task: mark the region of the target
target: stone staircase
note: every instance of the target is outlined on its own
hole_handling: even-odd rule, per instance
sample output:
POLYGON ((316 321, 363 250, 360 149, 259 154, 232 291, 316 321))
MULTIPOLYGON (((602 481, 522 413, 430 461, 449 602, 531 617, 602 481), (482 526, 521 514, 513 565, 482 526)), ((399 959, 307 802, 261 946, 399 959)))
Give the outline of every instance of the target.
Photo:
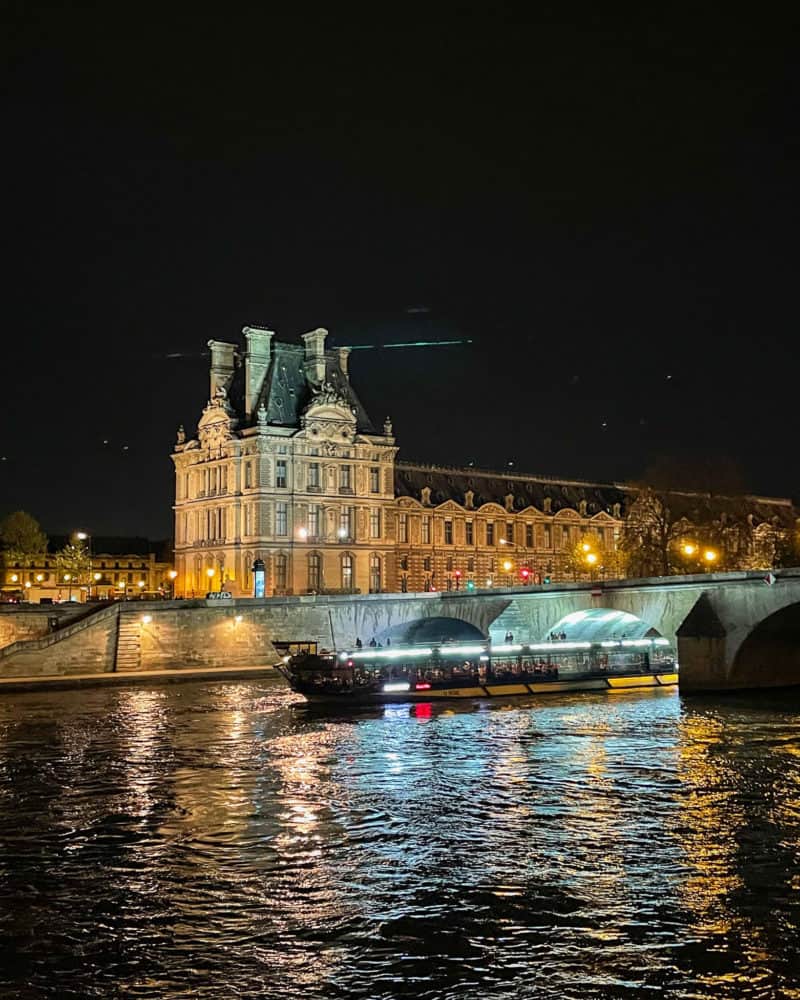
POLYGON ((138 620, 121 615, 119 621, 116 652, 116 668, 117 672, 136 671, 141 670, 141 629, 138 620))
POLYGON ((512 603, 491 625, 490 632, 492 642, 496 644, 504 641, 506 633, 511 632, 516 642, 527 642, 540 637, 529 636, 529 627, 516 603, 512 603))

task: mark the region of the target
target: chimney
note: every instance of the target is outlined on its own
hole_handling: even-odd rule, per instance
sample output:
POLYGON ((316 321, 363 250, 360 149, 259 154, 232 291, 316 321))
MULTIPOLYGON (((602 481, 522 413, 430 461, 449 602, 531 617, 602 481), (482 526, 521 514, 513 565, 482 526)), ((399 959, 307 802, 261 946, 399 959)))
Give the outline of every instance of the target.
POLYGON ((320 385, 325 379, 326 368, 325 355, 325 341, 328 331, 322 327, 302 335, 305 350, 304 369, 307 378, 310 382, 320 385))
POLYGON ((233 376, 235 364, 235 345, 228 343, 213 340, 209 340, 207 345, 211 353, 210 378, 210 398, 213 399, 217 390, 221 385, 228 393, 233 376))
POLYGON ((352 349, 348 347, 340 347, 337 349, 339 366, 345 378, 349 381, 349 371, 348 367, 349 363, 349 356, 352 349))
POLYGON ((247 344, 245 358, 245 414, 248 421, 252 417, 259 399, 270 362, 271 348, 271 341, 275 333, 265 328, 245 326, 242 331, 246 339, 247 344))

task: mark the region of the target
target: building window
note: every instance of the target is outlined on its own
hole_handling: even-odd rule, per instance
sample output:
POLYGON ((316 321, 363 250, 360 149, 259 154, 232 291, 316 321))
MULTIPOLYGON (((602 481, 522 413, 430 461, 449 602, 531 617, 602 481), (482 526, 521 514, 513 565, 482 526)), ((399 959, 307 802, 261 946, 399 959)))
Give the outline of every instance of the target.
POLYGON ((344 554, 341 559, 341 585, 343 590, 353 590, 353 557, 349 554, 344 554))
POLYGON ((422 544, 430 544, 431 540, 431 521, 430 516, 426 515, 422 517, 421 528, 421 540, 422 544))
POLYGON ((569 547, 570 541, 570 530, 568 526, 562 526, 562 547, 569 547))
POLYGON ((244 528, 243 532, 245 536, 250 536, 252 533, 252 508, 250 504, 244 504, 244 528))
POLYGON ((505 536, 507 541, 513 542, 514 537, 513 522, 506 522, 506 534, 505 536))
POLYGON ((278 554, 275 558, 275 590, 282 592, 286 590, 287 586, 287 557, 283 554, 278 554))
POLYGON ((343 492, 352 492, 352 467, 349 465, 344 465, 339 467, 339 489, 343 492))
POLYGON ((381 512, 379 508, 373 508, 370 512, 370 538, 381 538, 381 512))
POLYGON ((446 568, 447 572, 452 572, 454 567, 454 562, 453 557, 448 557, 446 561, 446 568))
POLYGON ((533 548, 534 544, 533 527, 532 523, 525 523, 525 547, 529 548, 533 548))
POLYGON ((287 488, 287 463, 285 459, 278 459, 276 462, 276 487, 283 489, 287 488))
POLYGON ((475 561, 473 557, 470 557, 467 561, 467 570, 470 574, 474 572, 475 561))
POLYGON ((552 527, 549 525, 545 525, 543 531, 543 544, 545 548, 552 548, 552 527))
POLYGON ((493 546, 495 543, 495 526, 493 522, 488 522, 486 525, 486 544, 489 546, 493 546))
POLYGON ((370 493, 380 493, 380 468, 370 467, 370 493))
POLYGON ((466 544, 470 546, 474 544, 474 525, 472 520, 467 520, 465 526, 465 538, 466 544))
POLYGON ((288 533, 288 527, 287 502, 276 502, 276 511, 275 532, 277 536, 286 536, 288 533))
POLYGON ((402 556, 400 562, 400 568, 404 571, 408 571, 409 564, 409 560, 407 556, 402 556))
POLYGON ((444 543, 448 545, 453 545, 453 521, 447 518, 444 522, 444 543))
POLYGON ((314 504, 309 506, 308 513, 308 521, 307 526, 309 538, 318 538, 320 535, 320 509, 318 505, 314 504))
POLYGON ((370 557, 370 592, 375 593, 381 592, 382 587, 381 564, 381 557, 373 553, 370 557))
POLYGON ((423 569, 426 573, 431 571, 431 557, 426 556, 423 560, 423 569))
POLYGON ((317 591, 320 589, 321 575, 321 558, 319 554, 315 553, 310 553, 308 557, 308 591, 317 591))
POLYGON ((340 513, 340 523, 338 535, 340 539, 353 539, 353 522, 354 520, 352 507, 343 507, 340 513))
POLYGON ((315 462, 308 465, 308 487, 311 489, 318 489, 320 486, 320 467, 319 463, 315 462))
POLYGON ((403 543, 408 543, 408 516, 405 512, 398 515, 398 542, 403 543))

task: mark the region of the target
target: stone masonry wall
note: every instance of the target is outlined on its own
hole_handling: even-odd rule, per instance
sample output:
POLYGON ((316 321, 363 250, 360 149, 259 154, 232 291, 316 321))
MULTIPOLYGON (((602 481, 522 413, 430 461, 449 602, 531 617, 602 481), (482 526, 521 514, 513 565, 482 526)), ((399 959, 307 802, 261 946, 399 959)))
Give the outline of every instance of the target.
POLYGON ((85 605, 75 603, 58 605, 0 605, 0 649, 17 641, 38 638, 50 632, 49 619, 55 617, 59 619, 59 623, 67 622, 72 618, 83 613, 86 609, 85 605))

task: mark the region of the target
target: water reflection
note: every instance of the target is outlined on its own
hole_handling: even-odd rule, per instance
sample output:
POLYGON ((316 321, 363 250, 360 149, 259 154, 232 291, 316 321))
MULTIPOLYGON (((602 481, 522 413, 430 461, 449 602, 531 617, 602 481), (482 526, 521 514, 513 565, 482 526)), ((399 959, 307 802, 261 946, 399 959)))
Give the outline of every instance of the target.
POLYGON ((677 997, 799 997, 800 703, 682 701, 672 692, 626 692, 613 697, 561 696, 513 704, 397 705, 336 717, 301 706, 280 684, 264 683, 6 696, 0 707, 0 947, 0 996, 310 997, 639 997, 646 989, 677 997))

